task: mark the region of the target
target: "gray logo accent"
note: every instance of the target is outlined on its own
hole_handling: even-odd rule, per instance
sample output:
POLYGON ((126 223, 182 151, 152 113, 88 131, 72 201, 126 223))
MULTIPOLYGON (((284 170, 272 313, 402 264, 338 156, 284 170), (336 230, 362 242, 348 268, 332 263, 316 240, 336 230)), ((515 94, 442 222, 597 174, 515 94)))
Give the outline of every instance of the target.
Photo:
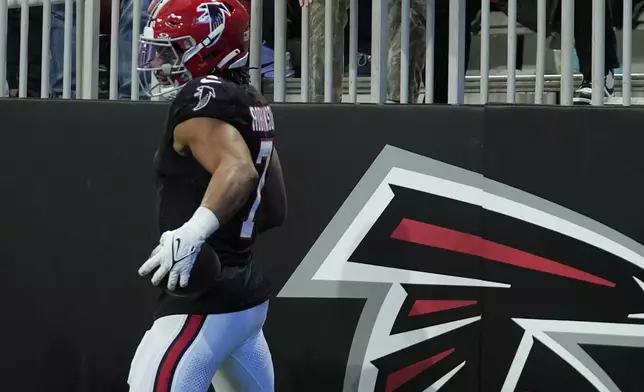
POLYGON ((560 320, 520 319, 513 320, 526 331, 507 376, 501 392, 514 392, 530 351, 536 339, 558 355, 592 384, 598 391, 607 392, 620 392, 619 388, 608 375, 582 347, 584 345, 634 347, 644 347, 644 325, 560 320))
MULTIPOLYGON (((477 197, 446 196, 469 203, 555 231, 587 243, 614 254, 644 269, 644 246, 616 231, 576 212, 515 188, 490 180, 479 174, 391 146, 387 144, 377 157, 277 296, 282 297, 307 298, 363 298, 367 300, 357 326, 347 364, 343 391, 368 390, 361 386, 361 377, 373 378, 363 366, 375 322, 391 289, 401 281, 392 279, 387 282, 344 281, 339 278, 335 281, 313 279, 327 259, 336 248, 338 243, 390 173, 398 169, 426 176, 434 180, 444 180, 461 187, 468 188, 477 197)), ((510 287, 492 282, 477 281, 472 285, 492 287, 510 287)), ((433 194, 434 190, 422 190, 433 194)))

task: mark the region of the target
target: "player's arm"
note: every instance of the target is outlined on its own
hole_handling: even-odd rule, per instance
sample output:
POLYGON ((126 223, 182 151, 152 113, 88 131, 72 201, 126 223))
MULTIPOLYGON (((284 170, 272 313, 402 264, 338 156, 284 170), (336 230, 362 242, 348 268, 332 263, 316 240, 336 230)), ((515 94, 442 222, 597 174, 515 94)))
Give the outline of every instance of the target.
POLYGON ((262 232, 281 225, 285 221, 287 213, 287 199, 281 164, 279 158, 279 156, 275 148, 266 174, 266 181, 264 189, 262 212, 262 218, 257 231, 262 232))
POLYGON ((200 206, 206 208, 215 214, 217 222, 216 226, 222 225, 226 222, 246 203, 248 198, 257 185, 258 175, 249 150, 243 138, 236 128, 229 124, 213 118, 200 117, 190 119, 178 125, 174 131, 175 148, 188 150, 193 156, 212 176, 200 206))
POLYGON ((178 282, 182 288, 187 286, 192 268, 196 260, 200 247, 218 228, 232 217, 245 203, 258 182, 258 175, 245 142, 237 130, 233 126, 213 118, 202 117, 189 119, 174 128, 174 149, 182 154, 190 152, 212 176, 200 206, 189 220, 177 229, 165 232, 149 259, 139 269, 139 275, 147 275, 156 269, 151 280, 156 286, 169 273, 167 288, 174 291, 178 282))

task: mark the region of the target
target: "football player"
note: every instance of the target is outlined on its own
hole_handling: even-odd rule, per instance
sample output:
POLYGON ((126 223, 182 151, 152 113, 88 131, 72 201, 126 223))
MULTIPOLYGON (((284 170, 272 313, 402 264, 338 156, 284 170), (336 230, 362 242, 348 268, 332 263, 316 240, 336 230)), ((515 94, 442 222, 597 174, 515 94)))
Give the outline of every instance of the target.
MULTIPOLYGON (((161 234, 159 244, 139 270, 140 275, 152 275, 152 283, 162 288, 154 323, 144 336, 132 360, 128 381, 131 392, 207 392, 217 371, 236 391, 274 391, 274 376, 270 352, 262 331, 268 310, 269 284, 262 270, 260 259, 253 254, 252 244, 259 233, 282 224, 286 214, 286 197, 280 162, 274 144, 275 120, 266 100, 249 82, 248 69, 249 13, 238 0, 161 0, 153 3, 149 21, 140 38, 139 71, 153 73, 165 94, 172 93, 174 97, 154 160, 158 186, 158 221, 161 234)), ((152 95, 154 88, 144 87, 152 95)))

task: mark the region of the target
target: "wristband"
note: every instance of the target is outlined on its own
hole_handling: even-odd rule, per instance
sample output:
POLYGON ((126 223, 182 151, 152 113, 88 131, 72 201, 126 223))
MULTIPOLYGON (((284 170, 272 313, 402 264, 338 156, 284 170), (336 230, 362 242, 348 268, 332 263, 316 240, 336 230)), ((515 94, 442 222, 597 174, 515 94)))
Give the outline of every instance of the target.
POLYGON ((201 206, 196 210, 194 214, 188 222, 186 222, 186 225, 190 226, 194 231, 201 235, 204 240, 212 235, 218 229, 220 225, 219 220, 215 214, 208 208, 201 206))

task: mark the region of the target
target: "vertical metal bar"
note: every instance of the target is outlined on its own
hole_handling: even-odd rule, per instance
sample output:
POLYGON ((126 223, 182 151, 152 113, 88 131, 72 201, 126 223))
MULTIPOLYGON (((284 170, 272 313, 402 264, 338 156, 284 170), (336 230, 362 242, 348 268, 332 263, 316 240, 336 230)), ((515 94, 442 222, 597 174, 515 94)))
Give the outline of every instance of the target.
POLYGON ((388 15, 387 0, 372 0, 372 30, 371 34, 372 38, 371 87, 371 99, 372 103, 384 103, 386 99, 387 89, 387 68, 388 42, 388 15))
POLYGON ((82 95, 82 99, 98 99, 98 60, 99 50, 98 52, 99 40, 100 6, 99 0, 86 0, 84 20, 83 39, 83 73, 82 77, 83 81, 82 95))
POLYGON ((50 42, 51 20, 51 0, 43 0, 43 8, 41 48, 41 84, 40 88, 41 92, 41 98, 49 98, 50 78, 50 42))
POLYGON ((28 46, 29 24, 29 4, 28 0, 22 0, 20 8, 21 13, 20 24, 20 42, 19 65, 19 97, 24 99, 27 95, 27 87, 28 65, 28 46))
MULTIPOLYGON (((561 25, 561 80, 560 95, 561 105, 572 105, 573 99, 573 90, 574 86, 573 71, 573 65, 572 56, 574 47, 573 43, 574 21, 574 0, 566 0, 561 3, 562 20, 561 25)), ((580 0, 584 2, 589 0, 580 0)))
POLYGON ((330 0, 325 0, 325 27, 324 31, 325 35, 324 40, 325 44, 324 49, 324 103, 332 102, 333 90, 333 35, 334 33, 333 28, 335 16, 334 13, 334 4, 338 1, 330 0))
POLYGON ((544 90, 545 69, 546 41, 546 0, 538 0, 537 25, 537 44, 536 67, 535 96, 535 104, 541 104, 543 100, 544 90))
MULTIPOLYGON (((63 57, 63 88, 62 97, 68 100, 71 96, 72 72, 72 50, 76 50, 76 64, 77 62, 76 82, 77 90, 75 96, 80 97, 79 82, 79 73, 78 66, 81 60, 79 48, 80 47, 79 42, 83 42, 80 38, 81 35, 79 31, 76 31, 76 48, 72 49, 72 30, 74 22, 74 9, 73 0, 65 0, 64 13, 64 34, 63 57)), ((78 10, 82 5, 82 0, 77 0, 77 4, 76 19, 78 19, 78 10)))
POLYGON ((622 58, 622 88, 623 106, 631 106, 631 95, 632 83, 631 79, 632 59, 632 0, 624 0, 623 5, 623 34, 622 41, 623 39, 622 58))
POLYGON ((400 75, 400 103, 404 104, 409 103, 410 98, 409 95, 409 58, 410 36, 410 0, 401 0, 401 34, 400 75))
POLYGON ((464 61, 465 39, 464 35, 465 31, 465 20, 466 0, 450 0, 449 9, 449 35, 448 96, 448 103, 453 104, 462 104, 464 101, 464 61))
POLYGON ((0 1, 0 97, 4 97, 8 95, 8 86, 6 73, 7 49, 7 45, 8 3, 5 1, 0 1))
POLYGON ((434 102, 434 63, 435 43, 434 39, 435 35, 435 0, 427 0, 426 17, 426 44, 425 85, 425 95, 424 100, 427 105, 434 102))
POLYGON ((300 68, 301 76, 301 102, 309 102, 310 98, 309 78, 310 56, 309 50, 310 44, 309 7, 307 6, 302 7, 301 16, 302 21, 301 32, 301 64, 300 68))
MULTIPOLYGON (((76 50, 75 79, 76 91, 75 91, 77 99, 81 99, 82 95, 84 78, 83 76, 86 72, 84 69, 84 63, 83 52, 85 37, 84 31, 85 19, 85 2, 94 0, 76 0, 76 18, 75 22, 76 50)), ((70 63, 69 83, 71 87, 71 60, 70 63)), ((71 11, 68 13, 66 7, 66 15, 73 15, 71 11)), ((67 30, 67 17, 65 17, 65 27, 67 30)), ((73 19, 71 18, 68 20, 73 24, 73 19)), ((72 27, 70 23, 70 31, 72 27)))
POLYGON ((358 46, 358 0, 350 0, 349 40, 349 95, 351 103, 357 103, 357 68, 358 46))
POLYGON ((111 9, 110 47, 110 64, 109 87, 109 100, 117 100, 119 95, 118 92, 118 81, 119 60, 118 56, 119 42, 119 32, 120 0, 112 0, 111 9))
POLYGON ((138 53, 138 41, 142 30, 141 26, 142 0, 133 0, 132 33, 132 37, 131 48, 132 52, 131 59, 131 100, 139 100, 139 92, 140 88, 139 83, 139 75, 137 70, 139 54, 138 53))
POLYGON ((490 57, 490 0, 481 0, 481 25, 480 70, 480 103, 485 105, 488 101, 489 93, 489 79, 490 57))
POLYGON ((155 86, 155 87, 151 89, 151 92, 157 95, 149 97, 151 101, 160 101, 165 100, 168 98, 159 94, 163 93, 163 87, 158 84, 158 80, 153 73, 147 76, 150 78, 150 82, 149 86, 155 86))
POLYGON ((508 78, 507 80, 506 103, 514 103, 516 94, 516 67, 517 45, 517 34, 516 30, 517 20, 517 0, 509 0, 508 5, 508 24, 507 47, 507 66, 508 78))
POLYGON ((275 38, 274 57, 274 80, 273 89, 275 102, 284 102, 286 99, 286 0, 275 0, 275 7, 274 34, 275 38))
POLYGON ((250 41, 250 48, 249 61, 251 85, 255 87, 259 91, 261 91, 261 56, 262 34, 262 14, 263 0, 251 0, 250 41))
POLYGON ((604 104, 604 94, 605 84, 604 80, 605 74, 605 44, 604 40, 605 36, 605 0, 593 0, 592 7, 593 20, 592 35, 593 46, 592 51, 593 64, 592 69, 592 105, 601 106, 604 104))

